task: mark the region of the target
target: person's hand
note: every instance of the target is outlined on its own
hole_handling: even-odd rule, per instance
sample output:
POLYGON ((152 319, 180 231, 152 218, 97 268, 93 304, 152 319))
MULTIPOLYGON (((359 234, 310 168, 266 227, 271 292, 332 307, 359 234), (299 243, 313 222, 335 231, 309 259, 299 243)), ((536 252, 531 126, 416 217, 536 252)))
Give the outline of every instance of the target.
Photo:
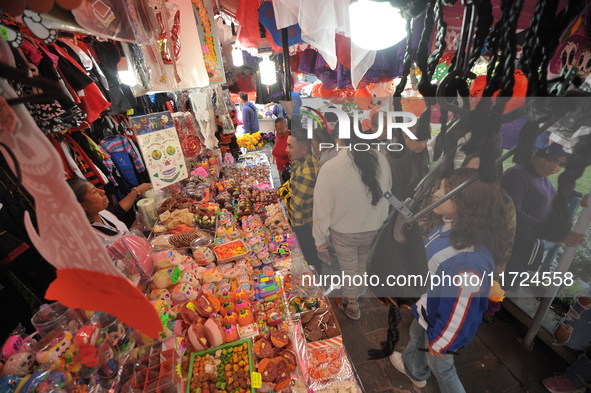
POLYGON ((275 163, 276 160, 274 156, 271 156, 269 160, 271 164, 272 163, 275 163))
POLYGON ((329 244, 325 243, 321 245, 316 247, 318 252, 323 252, 328 251, 328 245, 329 244))
POLYGON ((583 207, 589 207, 588 202, 588 198, 589 194, 587 194, 583 196, 581 201, 580 204, 583 207))
POLYGON ((441 353, 440 353, 436 351, 429 345, 428 344, 429 351, 429 355, 437 357, 443 357, 446 355, 441 353))
POLYGON ((581 233, 573 232, 575 231, 570 231, 570 232, 567 236, 562 239, 562 242, 566 244, 568 246, 573 246, 575 247, 583 243, 585 239, 585 235, 581 233))
POLYGON ((153 187, 151 183, 144 183, 136 187, 137 192, 140 194, 152 189, 153 187))

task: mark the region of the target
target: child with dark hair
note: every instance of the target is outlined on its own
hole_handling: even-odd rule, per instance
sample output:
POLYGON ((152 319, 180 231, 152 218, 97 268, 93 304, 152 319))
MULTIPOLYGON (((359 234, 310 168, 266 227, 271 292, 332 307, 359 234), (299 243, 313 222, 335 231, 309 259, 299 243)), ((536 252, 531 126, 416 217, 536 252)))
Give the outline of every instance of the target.
MULTIPOLYGON (((355 149, 356 144, 364 141, 356 135, 351 121, 351 139, 345 140, 337 139, 340 149, 336 157, 327 162, 320 172, 314 193, 314 238, 318 252, 325 252, 328 248, 327 241, 330 236, 340 267, 345 275, 351 277, 351 282, 342 284, 342 298, 340 307, 349 318, 356 320, 360 318, 360 311, 357 297, 365 293, 365 288, 352 285, 353 276, 363 276, 366 272, 370 249, 380 228, 388 216, 389 203, 381 194, 391 188, 391 175, 386 157, 373 149, 364 151, 355 149)), ((338 135, 340 122, 334 128, 334 136, 338 135)))
MULTIPOLYGON (((505 223, 502 214, 504 210, 503 198, 498 184, 488 184, 478 180, 433 210, 442 217, 442 224, 433 231, 425 241, 430 275, 440 278, 439 285, 434 285, 423 295, 412 309, 415 317, 410 328, 410 341, 403 353, 394 352, 389 359, 397 370, 407 375, 417 387, 424 387, 432 372, 437 379, 442 393, 461 393, 465 391, 458 377, 454 364, 453 352, 468 344, 473 338, 488 307, 488 295, 492 284, 491 275, 495 270, 495 261, 501 258, 509 235, 504 227, 505 223), (451 277, 464 277, 460 280, 445 279, 443 275, 451 277), (426 347, 427 352, 420 351, 426 347)), ((436 201, 476 174, 478 170, 464 168, 456 170, 446 179, 441 182, 440 187, 434 195, 436 201)))

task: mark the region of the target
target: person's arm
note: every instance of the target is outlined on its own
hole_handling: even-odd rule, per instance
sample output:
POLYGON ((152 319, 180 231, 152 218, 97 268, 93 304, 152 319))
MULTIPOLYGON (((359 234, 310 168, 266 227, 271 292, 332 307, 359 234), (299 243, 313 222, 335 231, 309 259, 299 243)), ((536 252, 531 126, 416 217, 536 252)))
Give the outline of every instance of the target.
POLYGON ((245 132, 246 133, 250 133, 250 129, 252 121, 251 122, 250 113, 251 112, 250 108, 246 107, 243 107, 243 125, 245 132))
MULTIPOLYGON (((118 203, 118 207, 119 206, 126 212, 130 210, 134 203, 136 199, 140 194, 152 189, 152 185, 149 183, 144 183, 133 188, 129 194, 118 203)), ((117 215, 114 211, 113 214, 117 215)))
POLYGON ((455 350, 471 341, 471 328, 474 323, 480 323, 482 317, 479 303, 488 291, 490 284, 485 272, 479 267, 482 258, 474 253, 469 252, 456 255, 441 263, 435 275, 442 278, 441 285, 429 291, 427 303, 427 314, 434 319, 433 326, 429 326, 427 330, 428 345, 431 350, 440 354, 444 354, 449 350, 455 350), (444 274, 452 278, 457 275, 462 278, 460 286, 455 286, 450 279, 443 279, 444 274), (479 282, 483 277, 482 287, 478 285, 471 286, 470 276, 477 276, 478 280, 473 277, 474 282, 479 282), (472 262, 467 262, 466 258, 477 259, 472 262))
POLYGON ((312 177, 311 173, 303 173, 299 175, 292 179, 291 184, 291 191, 292 195, 291 200, 291 208, 293 212, 298 212, 302 210, 303 206, 313 200, 313 196, 316 180, 316 176, 312 177))
POLYGON ((515 170, 511 171, 507 170, 501 178, 501 186, 511 198, 515 207, 516 218, 520 227, 528 229, 534 229, 541 221, 528 214, 523 210, 527 202, 528 203, 536 203, 536 201, 526 201, 525 195, 527 186, 527 180, 519 171, 515 170))
POLYGON ((330 177, 325 167, 325 170, 320 172, 314 189, 313 198, 313 236, 317 247, 326 245, 330 233, 329 229, 330 225, 330 219, 332 214, 333 206, 331 191, 330 177))
POLYGON ((389 156, 388 159, 391 171, 391 191, 394 196, 402 202, 404 202, 403 195, 403 191, 408 182, 407 176, 408 168, 405 168, 404 163, 401 158, 394 158, 389 156))

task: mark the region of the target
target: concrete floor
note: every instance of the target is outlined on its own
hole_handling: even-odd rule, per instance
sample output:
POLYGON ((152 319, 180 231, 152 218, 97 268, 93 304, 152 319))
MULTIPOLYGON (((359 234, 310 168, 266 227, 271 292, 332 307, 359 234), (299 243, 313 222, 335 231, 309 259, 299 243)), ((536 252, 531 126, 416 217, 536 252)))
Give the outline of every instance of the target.
MULTIPOLYGON (((469 345, 460 350, 461 354, 456 357, 456 368, 467 393, 548 393, 540 381, 556 372, 562 372, 569 365, 545 344, 537 339, 533 351, 529 351, 516 340, 523 337, 527 329, 520 321, 506 322, 497 317, 489 326, 483 322, 476 336, 469 345)), ((422 389, 416 388, 407 377, 396 370, 387 358, 379 360, 368 360, 367 352, 368 348, 380 348, 380 342, 386 338, 388 309, 372 298, 359 298, 362 314, 361 319, 357 321, 351 320, 335 307, 338 320, 342 329, 345 346, 349 354, 367 393, 380 392, 407 393, 421 392, 426 393, 440 393, 435 376, 429 379, 426 387, 422 389)), ((413 317, 410 310, 402 310, 403 320, 400 327, 401 336, 396 351, 403 351, 409 339, 408 330, 413 317)))
MULTIPOLYGON (((483 322, 471 343, 460 350, 461 354, 456 357, 456 369, 467 393, 548 393, 540 381, 556 372, 562 372, 570 365, 543 342, 537 338, 533 350, 529 351, 517 341, 525 335, 527 327, 513 317, 513 322, 506 322, 496 317, 490 326, 483 322)), ((430 378, 425 388, 421 389, 415 387, 406 376, 400 373, 393 367, 388 359, 368 360, 367 351, 371 348, 380 348, 380 343, 386 338, 388 309, 372 298, 360 298, 362 315, 360 320, 354 321, 348 318, 333 304, 343 335, 345 346, 354 365, 366 393, 390 392, 395 393, 440 393, 435 377, 430 378)), ((410 310, 402 310, 401 337, 396 347, 396 351, 403 351, 409 339, 408 330, 413 317, 410 310)), ((334 260, 330 267, 325 265, 323 274, 339 273, 338 262, 334 260)), ((271 164, 271 174, 275 185, 279 184, 279 178, 275 165, 271 164)), ((262 150, 270 157, 270 147, 262 150)), ((333 295, 339 295, 337 290, 333 295)))

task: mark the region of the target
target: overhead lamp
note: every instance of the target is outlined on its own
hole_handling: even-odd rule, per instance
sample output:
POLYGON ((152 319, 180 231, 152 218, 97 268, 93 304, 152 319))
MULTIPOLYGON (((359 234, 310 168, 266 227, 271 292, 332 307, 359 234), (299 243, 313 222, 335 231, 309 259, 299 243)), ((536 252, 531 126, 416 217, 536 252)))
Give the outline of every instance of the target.
POLYGON ((272 47, 270 42, 264 37, 262 37, 258 44, 258 56, 264 59, 259 63, 259 67, 261 78, 261 82, 266 85, 271 85, 275 84, 277 80, 276 77, 275 62, 269 59, 272 52, 272 47))
POLYGON ((370 50, 378 50, 390 47, 398 43, 406 37, 406 21, 400 13, 399 9, 392 7, 389 1, 380 2, 368 0, 359 0, 349 6, 349 12, 351 40, 359 47, 370 50))
POLYGON ((242 49, 238 43, 236 41, 236 36, 234 36, 231 41, 232 51, 232 58, 233 64, 235 67, 239 67, 243 66, 244 62, 243 58, 242 49))
POLYGON ((242 49, 237 41, 237 35, 234 22, 232 20, 231 24, 231 28, 232 36, 231 40, 232 52, 232 58, 233 64, 235 67, 239 67, 243 66, 244 63, 243 58, 242 49))
POLYGON ((276 77, 275 62, 269 59, 269 55, 263 55, 263 60, 260 62, 259 66, 261 78, 261 82, 266 85, 271 85, 275 84, 277 80, 276 77))

